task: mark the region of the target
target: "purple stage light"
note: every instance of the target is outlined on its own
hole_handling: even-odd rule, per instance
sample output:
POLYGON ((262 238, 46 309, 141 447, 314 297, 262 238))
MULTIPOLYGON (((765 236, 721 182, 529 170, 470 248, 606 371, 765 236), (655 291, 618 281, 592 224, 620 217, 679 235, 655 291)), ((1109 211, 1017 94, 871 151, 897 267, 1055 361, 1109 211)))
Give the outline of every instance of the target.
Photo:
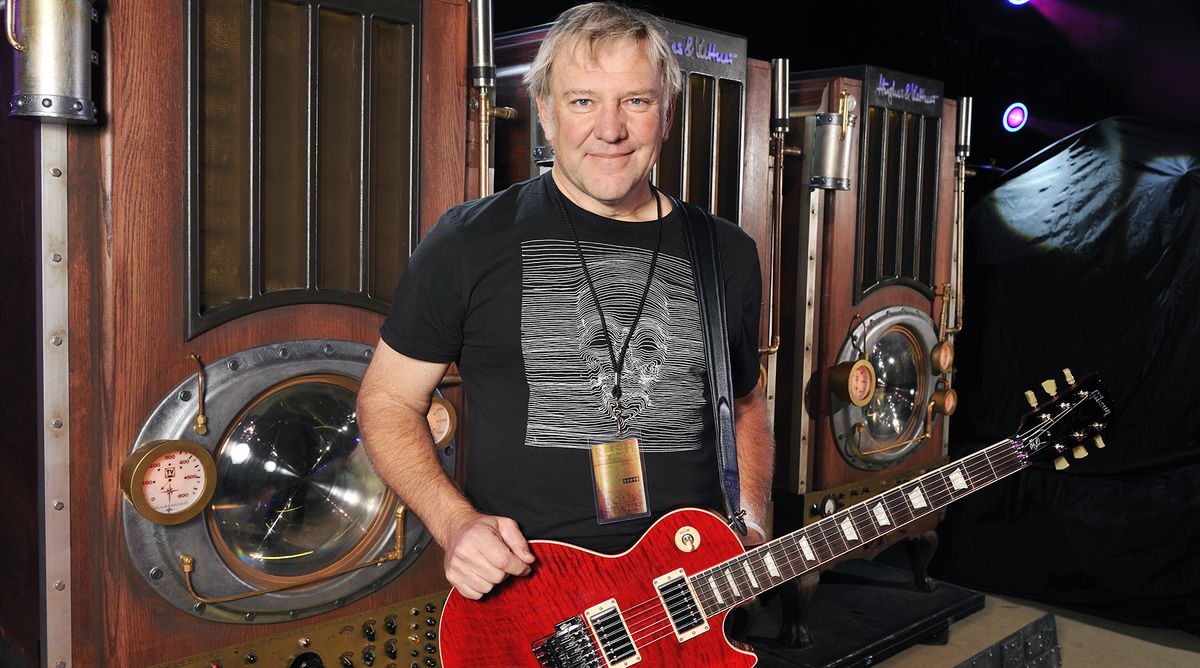
POLYGON ((1008 2, 1012 5, 1016 6, 1020 6, 1028 3, 1030 1, 1028 0, 1008 0, 1008 2))
POLYGON ((1009 132, 1016 132, 1022 129, 1028 120, 1028 111, 1026 106, 1022 103, 1018 102, 1013 102, 1005 111, 1002 118, 1002 124, 1005 130, 1009 132))

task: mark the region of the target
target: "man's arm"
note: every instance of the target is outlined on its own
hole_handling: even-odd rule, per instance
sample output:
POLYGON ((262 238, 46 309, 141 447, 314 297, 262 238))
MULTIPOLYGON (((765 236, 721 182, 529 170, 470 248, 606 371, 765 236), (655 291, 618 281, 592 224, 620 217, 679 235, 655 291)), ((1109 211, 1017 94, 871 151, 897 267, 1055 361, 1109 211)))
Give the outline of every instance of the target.
POLYGON ((398 353, 381 340, 361 384, 357 406, 357 414, 366 449, 378 475, 422 521, 445 552, 444 568, 447 580, 467 598, 478 599, 509 575, 526 575, 534 558, 524 537, 512 519, 479 514, 445 473, 437 459, 426 417, 432 393, 445 374, 448 364, 420 361, 398 353))
POLYGON ((739 472, 741 502, 748 525, 748 535, 743 538, 743 544, 750 545, 759 544, 765 540, 766 515, 772 482, 775 444, 767 416, 767 403, 761 388, 756 385, 748 394, 734 400, 738 468, 739 472))

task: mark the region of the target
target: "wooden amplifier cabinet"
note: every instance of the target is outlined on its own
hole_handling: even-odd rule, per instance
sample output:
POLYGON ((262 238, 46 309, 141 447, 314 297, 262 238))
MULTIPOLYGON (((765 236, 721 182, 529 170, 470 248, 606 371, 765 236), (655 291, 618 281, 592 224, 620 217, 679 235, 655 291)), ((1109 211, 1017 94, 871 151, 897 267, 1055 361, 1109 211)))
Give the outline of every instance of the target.
POLYGON ((791 74, 789 144, 803 149, 803 157, 788 159, 785 170, 783 242, 783 322, 776 418, 777 460, 776 531, 804 525, 944 461, 947 417, 925 409, 935 392, 949 384, 949 372, 936 371, 932 351, 945 336, 944 298, 952 277, 954 214, 955 101, 944 99, 940 82, 871 66, 791 74), (822 115, 847 110, 855 120, 838 128, 849 142, 848 190, 834 188, 815 171, 819 124, 845 120, 822 115), (845 389, 847 366, 863 358, 873 365, 874 398, 859 407, 845 389))
MULTIPOLYGON (((96 126, 35 125, 41 226, 49 231, 38 261, 50 278, 39 301, 46 315, 43 382, 48 397, 39 426, 46 456, 35 504, 43 562, 26 576, 38 583, 18 613, 35 621, 3 627, 35 634, 15 641, 32 665, 146 666, 301 629, 445 589, 439 550, 432 546, 396 579, 305 617, 282 607, 284 620, 266 627, 250 615, 233 622, 206 617, 217 604, 182 610, 161 597, 157 585, 180 571, 141 570, 130 557, 119 472, 147 419, 164 400, 197 403, 196 391, 171 393, 180 381, 197 377, 198 363, 227 360, 232 373, 239 354, 290 341, 340 341, 360 351, 372 346, 411 246, 465 190, 467 1, 463 0, 353 0, 336 4, 266 0, 194 0, 167 4, 105 3, 100 12, 100 66, 94 70, 99 122, 96 126)), ((187 439, 221 438, 228 424, 208 423, 209 436, 187 430, 187 439)), ((13 542, 37 546, 39 537, 26 531, 13 542)), ((220 597, 223 593, 198 580, 199 593, 220 597)), ((459 388, 446 388, 446 397, 459 403, 459 388)))

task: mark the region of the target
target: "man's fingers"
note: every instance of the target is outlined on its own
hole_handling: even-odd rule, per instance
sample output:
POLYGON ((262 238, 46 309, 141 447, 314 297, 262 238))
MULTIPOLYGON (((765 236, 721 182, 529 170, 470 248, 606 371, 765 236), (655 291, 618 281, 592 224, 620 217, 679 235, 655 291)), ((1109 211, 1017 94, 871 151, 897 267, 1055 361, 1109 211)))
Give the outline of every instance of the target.
POLYGON ((527 541, 521 532, 516 522, 508 518, 499 518, 498 525, 499 534, 512 553, 516 555, 524 564, 531 564, 536 560, 527 541))

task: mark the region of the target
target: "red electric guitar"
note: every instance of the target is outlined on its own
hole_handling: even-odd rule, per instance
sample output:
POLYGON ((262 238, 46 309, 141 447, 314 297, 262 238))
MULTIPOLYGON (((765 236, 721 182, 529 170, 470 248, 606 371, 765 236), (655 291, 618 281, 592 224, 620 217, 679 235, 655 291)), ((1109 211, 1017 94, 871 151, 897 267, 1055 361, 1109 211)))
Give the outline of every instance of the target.
POLYGON ((612 557, 551 541, 530 541, 537 560, 529 577, 510 578, 478 602, 451 591, 442 614, 441 652, 443 665, 452 668, 498 667, 621 668, 641 663, 647 666, 753 666, 757 656, 730 645, 722 627, 728 610, 777 585, 822 566, 866 542, 883 536, 964 496, 1027 467, 1034 456, 1046 454, 1085 456, 1084 441, 1103 447, 1099 432, 1112 422, 1111 402, 1095 375, 1078 382, 1065 370, 1068 387, 1060 392, 1047 381, 1050 398, 1025 416, 1016 435, 841 511, 804 528, 746 551, 719 515, 696 509, 676 510, 659 519, 629 551, 612 557))

